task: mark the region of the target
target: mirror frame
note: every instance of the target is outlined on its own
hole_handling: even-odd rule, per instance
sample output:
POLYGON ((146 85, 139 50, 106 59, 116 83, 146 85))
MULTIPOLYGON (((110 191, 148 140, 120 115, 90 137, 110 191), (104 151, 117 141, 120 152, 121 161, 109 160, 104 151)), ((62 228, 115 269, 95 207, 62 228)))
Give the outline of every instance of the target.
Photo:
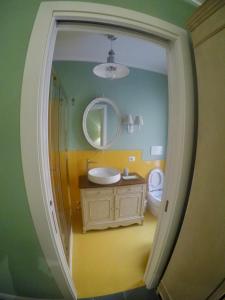
POLYGON ((87 141, 90 145, 96 149, 103 150, 107 149, 112 145, 116 138, 118 138, 121 132, 121 114, 118 108, 113 101, 107 98, 103 97, 98 97, 94 99, 87 105, 87 106, 84 111, 83 117, 82 124, 84 135, 87 141), (90 137, 88 133, 86 124, 87 116, 90 110, 97 104, 102 104, 102 102, 111 105, 115 112, 118 120, 119 124, 117 127, 116 133, 112 140, 104 145, 105 146, 99 146, 94 143, 90 137))

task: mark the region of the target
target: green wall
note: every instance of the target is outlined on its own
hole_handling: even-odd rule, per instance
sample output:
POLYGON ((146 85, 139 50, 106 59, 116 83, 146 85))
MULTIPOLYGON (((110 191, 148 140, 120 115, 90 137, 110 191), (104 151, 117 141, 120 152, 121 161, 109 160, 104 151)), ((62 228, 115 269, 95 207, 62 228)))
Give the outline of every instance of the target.
MULTIPOLYGON (((20 102, 22 78, 27 48, 34 20, 41 0, 0 0, 0 31, 1 43, 0 52, 1 56, 0 89, 0 121, 1 153, 0 157, 1 161, 0 176, 1 187, 0 232, 0 293, 12 293, 20 295, 38 297, 48 297, 53 299, 60 295, 44 259, 33 225, 28 205, 23 176, 21 161, 20 136, 20 102)), ((94 2, 116 5, 132 9, 161 18, 177 25, 184 27, 186 20, 196 8, 180 0, 123 0, 89 1, 94 2)))
POLYGON ((98 77, 93 74, 92 69, 97 64, 93 63, 65 61, 63 62, 54 62, 53 66, 66 92, 69 99, 75 98, 75 105, 69 100, 69 150, 77 149, 82 150, 94 149, 87 143, 82 130, 82 121, 83 113, 87 105, 95 98, 103 96, 112 100, 117 106, 122 115, 127 114, 138 115, 142 115, 144 120, 144 124, 139 131, 136 127, 133 134, 128 134, 124 125, 120 136, 109 149, 132 150, 141 150, 143 154, 143 159, 149 160, 154 159, 164 159, 165 155, 155 157, 150 155, 150 147, 154 145, 162 145, 166 151, 167 137, 167 119, 168 111, 167 107, 168 101, 168 97, 167 76, 159 73, 142 70, 134 68, 130 68, 130 75, 119 80, 106 80, 98 77))

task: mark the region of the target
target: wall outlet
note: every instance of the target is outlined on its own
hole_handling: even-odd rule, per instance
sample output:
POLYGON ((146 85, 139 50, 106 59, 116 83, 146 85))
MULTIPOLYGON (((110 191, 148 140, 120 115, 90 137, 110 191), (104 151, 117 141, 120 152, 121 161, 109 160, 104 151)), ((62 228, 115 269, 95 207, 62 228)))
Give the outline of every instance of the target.
POLYGON ((129 156, 128 159, 129 162, 134 162, 136 158, 134 157, 136 156, 129 156))

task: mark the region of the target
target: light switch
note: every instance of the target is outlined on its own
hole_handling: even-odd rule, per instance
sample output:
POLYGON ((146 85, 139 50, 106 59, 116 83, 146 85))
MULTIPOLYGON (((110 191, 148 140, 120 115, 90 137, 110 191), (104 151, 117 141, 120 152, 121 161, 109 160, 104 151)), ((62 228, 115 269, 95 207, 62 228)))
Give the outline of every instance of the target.
POLYGON ((151 146, 151 155, 163 155, 163 146, 151 146))

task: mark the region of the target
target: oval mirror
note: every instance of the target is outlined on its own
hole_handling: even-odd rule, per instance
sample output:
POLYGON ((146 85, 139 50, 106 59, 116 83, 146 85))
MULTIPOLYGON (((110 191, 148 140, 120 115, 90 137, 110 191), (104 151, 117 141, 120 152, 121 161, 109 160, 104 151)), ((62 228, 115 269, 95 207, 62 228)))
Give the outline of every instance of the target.
POLYGON ((88 104, 84 112, 83 119, 83 128, 84 134, 89 144, 98 149, 105 149, 109 148, 118 136, 120 132, 121 124, 121 118, 120 113, 117 107, 110 99, 106 98, 96 98, 88 104))

